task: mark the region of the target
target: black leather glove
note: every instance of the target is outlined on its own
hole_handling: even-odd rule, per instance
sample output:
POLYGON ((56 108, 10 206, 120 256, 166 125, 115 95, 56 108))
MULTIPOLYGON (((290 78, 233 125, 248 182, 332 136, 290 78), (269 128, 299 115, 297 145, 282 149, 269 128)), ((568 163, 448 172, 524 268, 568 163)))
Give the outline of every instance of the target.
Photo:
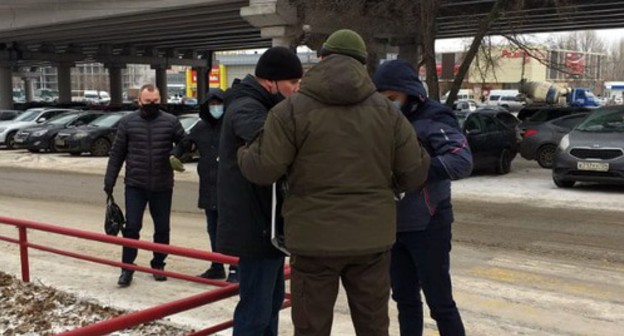
POLYGON ((112 195, 113 193, 113 186, 111 186, 105 185, 104 188, 105 193, 108 195, 112 195))

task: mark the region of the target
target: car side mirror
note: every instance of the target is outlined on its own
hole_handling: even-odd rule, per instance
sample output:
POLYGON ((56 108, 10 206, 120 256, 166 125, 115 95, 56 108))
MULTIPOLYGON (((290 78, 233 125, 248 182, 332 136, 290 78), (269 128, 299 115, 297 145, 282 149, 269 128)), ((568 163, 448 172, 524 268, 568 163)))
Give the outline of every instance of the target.
POLYGON ((36 123, 42 123, 46 121, 46 118, 44 117, 42 117, 38 119, 37 118, 36 123))

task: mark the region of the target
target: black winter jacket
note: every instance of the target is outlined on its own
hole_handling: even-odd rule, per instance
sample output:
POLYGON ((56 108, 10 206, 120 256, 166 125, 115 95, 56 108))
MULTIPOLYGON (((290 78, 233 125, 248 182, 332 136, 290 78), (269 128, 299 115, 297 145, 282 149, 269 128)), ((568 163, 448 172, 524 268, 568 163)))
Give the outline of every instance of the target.
POLYGON ((220 135, 222 123, 222 119, 213 119, 209 121, 201 120, 196 124, 188 135, 175 148, 174 155, 179 158, 194 145, 197 149, 200 156, 197 168, 197 172, 199 176, 199 192, 198 207, 203 209, 212 210, 217 210, 217 178, 219 161, 218 152, 220 135))
POLYGON ((273 247, 270 241, 271 197, 271 187, 261 187, 250 182, 243 176, 237 162, 237 150, 246 143, 250 143, 256 137, 263 127, 268 111, 280 101, 275 96, 268 93, 257 81, 254 77, 249 75, 225 94, 225 111, 219 147, 218 192, 218 204, 219 220, 217 232, 217 250, 222 253, 242 257, 270 258, 282 256, 282 253, 273 247))
POLYGON ((154 192, 171 190, 173 186, 173 171, 168 160, 173 148, 173 144, 181 141, 185 134, 184 130, 178 119, 174 116, 161 111, 154 118, 146 119, 137 111, 125 117, 120 121, 114 142, 111 149, 105 179, 105 187, 113 187, 125 160, 126 170, 124 182, 126 186, 135 187, 154 192))

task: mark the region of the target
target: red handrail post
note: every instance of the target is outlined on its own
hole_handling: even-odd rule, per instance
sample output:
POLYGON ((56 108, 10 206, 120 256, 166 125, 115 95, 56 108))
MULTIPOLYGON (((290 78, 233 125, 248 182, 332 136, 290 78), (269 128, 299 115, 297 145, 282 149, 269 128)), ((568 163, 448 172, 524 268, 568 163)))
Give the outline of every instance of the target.
POLYGON ((20 256, 21 264, 22 282, 30 282, 29 267, 28 249, 27 228, 20 226, 19 228, 18 226, 19 234, 20 256))

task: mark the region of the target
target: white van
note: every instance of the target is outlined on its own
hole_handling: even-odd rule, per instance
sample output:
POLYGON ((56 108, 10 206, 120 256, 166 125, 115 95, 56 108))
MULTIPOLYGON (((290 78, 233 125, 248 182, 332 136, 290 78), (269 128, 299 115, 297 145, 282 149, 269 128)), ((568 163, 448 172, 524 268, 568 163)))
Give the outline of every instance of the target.
POLYGON ((486 104, 491 105, 500 106, 505 108, 511 112, 516 112, 523 108, 526 102, 518 98, 519 92, 518 90, 491 90, 489 96, 487 97, 486 104))
MULTIPOLYGON (((471 89, 460 89, 458 93, 456 101, 457 100, 474 100, 475 98, 474 91, 471 89)), ((440 99, 441 103, 445 103, 451 91, 447 91, 440 99)))
POLYGON ((110 103, 110 97, 109 93, 105 91, 91 90, 72 90, 72 102, 82 102, 94 104, 106 104, 110 103))

